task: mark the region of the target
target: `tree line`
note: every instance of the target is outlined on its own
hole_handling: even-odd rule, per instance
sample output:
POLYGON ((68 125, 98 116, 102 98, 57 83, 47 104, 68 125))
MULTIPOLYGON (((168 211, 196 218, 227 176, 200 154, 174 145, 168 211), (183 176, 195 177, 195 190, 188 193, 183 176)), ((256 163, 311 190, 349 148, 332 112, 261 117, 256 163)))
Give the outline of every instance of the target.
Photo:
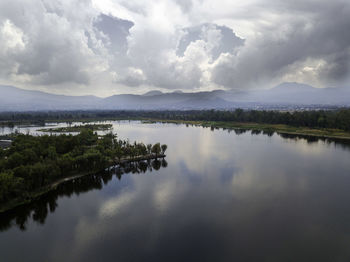
POLYGON ((283 124, 300 127, 321 128, 332 128, 350 131, 350 109, 345 108, 336 110, 320 110, 300 111, 286 112, 270 110, 244 110, 240 109, 223 111, 224 110, 190 110, 186 111, 180 110, 156 111, 134 111, 130 110, 108 111, 63 111, 41 112, 18 113, 14 112, 6 112, 0 113, 0 124, 7 125, 13 125, 23 122, 30 122, 36 124, 44 124, 48 120, 54 121, 93 120, 116 119, 142 119, 147 118, 169 120, 215 121, 253 122, 259 123, 274 124, 283 124))
POLYGON ((251 122, 265 124, 283 124, 298 127, 321 128, 340 129, 346 131, 350 131, 350 109, 344 109, 332 111, 326 111, 322 110, 285 112, 278 111, 248 110, 237 109, 233 111, 221 111, 217 110, 197 111, 170 112, 159 115, 159 118, 164 119, 174 120, 197 121, 216 121, 247 122, 251 122))

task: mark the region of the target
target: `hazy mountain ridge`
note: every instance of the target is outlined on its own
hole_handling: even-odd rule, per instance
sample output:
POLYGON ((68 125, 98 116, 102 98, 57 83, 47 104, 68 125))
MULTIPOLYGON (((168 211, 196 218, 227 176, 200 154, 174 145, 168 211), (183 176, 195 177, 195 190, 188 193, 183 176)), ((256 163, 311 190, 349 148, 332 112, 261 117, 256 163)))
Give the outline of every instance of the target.
POLYGON ((9 86, 0 86, 0 111, 16 111, 39 110, 62 110, 85 109, 92 109, 95 104, 101 99, 94 96, 72 96, 58 95, 37 91, 20 89, 15 87, 9 86))
POLYGON ((347 88, 326 88, 322 89, 303 84, 295 83, 283 83, 269 90, 243 91, 229 91, 217 90, 209 92, 183 93, 185 92, 162 93, 161 91, 151 91, 141 95, 125 94, 119 95, 115 95, 105 98, 101 98, 93 96, 69 96, 52 94, 39 91, 25 90, 10 86, 0 86, 0 111, 19 111, 60 110, 77 110, 100 109, 118 110, 119 109, 137 110, 178 109, 208 109, 212 108, 225 109, 233 108, 241 106, 250 107, 257 103, 264 104, 314 104, 350 106, 350 90, 347 88))
POLYGON ((258 101, 269 103, 280 103, 284 104, 288 103, 297 104, 312 104, 335 105, 350 105, 350 94, 349 89, 345 88, 316 88, 309 85, 302 84, 296 83, 283 83, 273 88, 268 90, 254 92, 249 95, 251 100, 258 101))

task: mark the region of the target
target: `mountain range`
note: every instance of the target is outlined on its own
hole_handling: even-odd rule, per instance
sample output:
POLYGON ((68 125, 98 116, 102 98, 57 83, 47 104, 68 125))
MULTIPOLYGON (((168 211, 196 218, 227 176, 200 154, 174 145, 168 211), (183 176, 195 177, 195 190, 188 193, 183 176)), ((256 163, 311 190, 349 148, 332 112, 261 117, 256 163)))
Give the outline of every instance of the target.
POLYGON ((243 108, 254 108, 258 106, 279 105, 319 105, 350 106, 350 92, 349 88, 315 88, 308 85, 296 83, 283 83, 273 88, 266 90, 238 91, 231 91, 217 90, 209 92, 203 92, 185 93, 180 91, 176 91, 171 93, 163 93, 159 91, 151 91, 142 95, 123 94, 102 98, 94 96, 69 96, 52 94, 39 91, 25 90, 11 86, 0 86, 0 111, 29 111, 52 110, 151 110, 172 109, 176 110, 183 109, 227 109, 240 107, 243 108))

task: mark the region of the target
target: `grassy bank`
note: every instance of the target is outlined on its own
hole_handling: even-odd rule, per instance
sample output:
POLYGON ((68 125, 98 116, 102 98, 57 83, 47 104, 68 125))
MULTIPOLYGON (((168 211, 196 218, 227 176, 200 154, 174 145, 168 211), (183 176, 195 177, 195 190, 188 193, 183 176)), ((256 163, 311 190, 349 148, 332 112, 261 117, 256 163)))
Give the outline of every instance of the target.
POLYGON ((234 129, 257 130, 267 132, 275 132, 283 134, 300 135, 311 136, 323 138, 338 139, 343 139, 350 140, 350 132, 346 132, 342 130, 336 129, 315 129, 304 127, 297 127, 285 125, 277 124, 246 123, 222 121, 195 121, 173 120, 151 119, 144 119, 142 123, 154 123, 158 122, 163 123, 169 123, 182 124, 193 125, 197 126, 219 128, 230 129, 234 129))

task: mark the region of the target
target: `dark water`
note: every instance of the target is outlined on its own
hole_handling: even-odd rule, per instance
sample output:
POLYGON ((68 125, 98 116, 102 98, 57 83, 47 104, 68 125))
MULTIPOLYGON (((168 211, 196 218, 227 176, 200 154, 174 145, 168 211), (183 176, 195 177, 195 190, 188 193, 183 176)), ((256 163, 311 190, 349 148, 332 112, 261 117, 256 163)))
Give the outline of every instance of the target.
POLYGON ((304 261, 350 261, 350 147, 341 143, 285 137, 274 134, 262 134, 258 132, 232 132, 185 126, 131 123, 115 123, 114 130, 122 138, 150 143, 159 142, 169 144, 166 160, 143 166, 129 167, 117 174, 99 174, 62 185, 57 191, 30 205, 16 210, 0 217, 0 261, 304 261))

